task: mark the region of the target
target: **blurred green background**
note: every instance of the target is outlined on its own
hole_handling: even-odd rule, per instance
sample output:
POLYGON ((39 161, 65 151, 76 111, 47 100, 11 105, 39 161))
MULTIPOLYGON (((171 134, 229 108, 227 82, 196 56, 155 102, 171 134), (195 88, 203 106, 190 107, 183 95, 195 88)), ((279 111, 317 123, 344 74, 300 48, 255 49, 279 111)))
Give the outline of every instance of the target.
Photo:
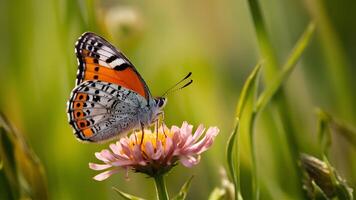
MULTIPOLYGON (((110 186, 115 186, 123 191, 151 199, 155 197, 153 181, 140 174, 130 173, 130 180, 126 182, 124 172, 102 182, 96 182, 92 178, 96 173, 88 168, 88 162, 96 161, 94 153, 108 145, 84 144, 76 140, 67 121, 66 102, 74 85, 77 67, 74 52, 74 42, 84 31, 93 31, 106 38, 122 50, 144 77, 153 94, 158 96, 188 72, 193 72, 194 83, 189 87, 169 97, 165 115, 167 125, 180 124, 185 120, 195 125, 202 123, 208 126, 217 125, 221 130, 211 150, 204 154, 199 165, 191 169, 178 166, 167 177, 168 190, 172 194, 178 192, 180 185, 193 174, 195 175, 188 199, 206 199, 214 187, 221 185, 220 170, 225 164, 225 148, 227 139, 232 129, 237 99, 243 83, 252 68, 260 58, 255 32, 246 0, 226 1, 183 0, 179 1, 154 0, 150 1, 122 1, 106 0, 102 1, 56 0, 47 1, 33 0, 0 0, 0 110, 5 113, 11 122, 25 137, 42 162, 46 171, 51 199, 119 199, 110 186)), ((317 19, 317 32, 298 65, 286 84, 287 98, 300 149, 311 154, 318 154, 315 107, 320 107, 348 124, 356 125, 356 64, 356 1, 348 0, 333 1, 329 0, 260 0, 262 9, 273 45, 278 53, 279 62, 283 63, 294 44, 310 20, 317 19)), ((279 124, 273 109, 269 107, 258 120, 256 134, 257 162, 262 188, 261 199, 294 199, 297 191, 292 182, 296 177, 288 174, 291 167, 287 145, 279 124)), ((341 137, 333 134, 333 145, 330 156, 331 162, 352 187, 356 187, 356 151, 341 137)), ((242 149, 242 190, 248 191, 249 179, 243 175, 249 171, 249 154, 242 149)))

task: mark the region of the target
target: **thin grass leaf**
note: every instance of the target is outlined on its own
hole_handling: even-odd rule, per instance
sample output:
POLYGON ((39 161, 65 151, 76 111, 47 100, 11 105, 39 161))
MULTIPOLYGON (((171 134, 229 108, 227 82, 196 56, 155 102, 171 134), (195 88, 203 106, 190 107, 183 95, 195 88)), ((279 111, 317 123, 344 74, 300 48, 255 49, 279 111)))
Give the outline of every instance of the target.
POLYGON ((250 154, 251 160, 251 166, 252 186, 252 199, 254 199, 258 200, 259 198, 259 191, 260 193, 259 184, 259 179, 257 169, 257 163, 254 140, 254 130, 255 122, 257 114, 255 111, 256 104, 256 100, 258 88, 258 80, 260 79, 256 79, 252 85, 252 89, 249 95, 248 96, 246 104, 243 113, 243 118, 245 118, 244 124, 241 124, 241 127, 246 127, 248 132, 244 133, 248 136, 250 145, 249 145, 251 156, 250 154))
POLYGON ((116 192, 122 197, 127 200, 146 200, 144 199, 139 197, 123 192, 120 190, 114 187, 111 188, 116 192))
MULTIPOLYGON (((252 195, 252 199, 259 199, 259 187, 257 170, 256 161, 256 155, 254 145, 254 125, 258 114, 262 109, 266 105, 267 105, 272 98, 278 91, 281 87, 284 81, 287 79, 294 68, 296 63, 299 59, 306 47, 309 43, 312 35, 315 29, 315 25, 311 22, 295 46, 286 63, 282 70, 282 71, 274 82, 268 86, 266 90, 262 93, 258 99, 255 105, 255 97, 251 97, 252 99, 253 109, 248 113, 248 117, 250 118, 248 126, 248 134, 250 137, 251 156, 252 162, 252 188, 253 192, 252 195)), ((257 91, 257 83, 256 87, 254 91, 257 91)))
POLYGON ((238 146, 239 140, 238 135, 239 125, 239 121, 242 116, 243 111, 246 104, 250 97, 254 96, 256 83, 258 79, 258 75, 262 65, 260 61, 255 67, 245 82, 239 99, 237 105, 236 115, 236 119, 233 131, 230 136, 227 145, 226 153, 227 157, 228 167, 229 173, 232 178, 234 184, 235 190, 235 199, 243 199, 240 195, 240 181, 239 174, 240 168, 239 170, 240 165, 239 160, 239 144, 238 146))
POLYGON ((328 152, 326 151, 330 148, 331 142, 331 130, 337 134, 345 138, 352 146, 356 148, 356 128, 351 126, 351 125, 345 123, 338 119, 336 119, 330 114, 323 110, 319 108, 317 109, 318 121, 318 135, 321 145, 324 150, 323 152, 328 152))
POLYGON ((236 161, 236 158, 234 159, 237 155, 235 154, 234 147, 237 148, 237 143, 236 139, 239 125, 239 118, 236 118, 236 119, 233 131, 228 140, 226 152, 227 157, 228 167, 229 173, 233 181, 235 187, 235 191, 239 191, 239 189, 237 189, 239 186, 239 177, 238 179, 239 174, 237 174, 239 171, 239 165, 236 161))
MULTIPOLYGON (((279 64, 277 59, 277 55, 276 48, 273 47, 272 41, 269 36, 265 24, 264 19, 259 2, 259 0, 247 0, 253 21, 259 47, 261 54, 266 60, 266 66, 264 72, 264 76, 265 84, 267 88, 275 88, 268 92, 267 98, 271 98, 275 93, 274 89, 277 89, 276 86, 279 87, 275 83, 276 77, 280 76, 279 75, 279 64)), ((294 127, 292 122, 290 113, 288 111, 288 102, 284 92, 284 90, 278 90, 278 98, 275 99, 276 110, 280 118, 280 124, 282 124, 282 130, 286 136, 287 141, 290 154, 291 160, 297 160, 299 155, 299 146, 296 137, 298 130, 294 127)), ((293 171, 290 172, 297 175, 295 177, 291 177, 290 182, 292 184, 288 184, 290 191, 295 190, 291 188, 301 188, 302 188, 302 184, 299 179, 295 178, 302 174, 296 162, 293 162, 293 171)), ((267 104, 268 100, 264 100, 259 102, 256 110, 261 110, 261 106, 262 107, 267 104)), ((298 192, 293 194, 298 198, 302 198, 301 196, 302 192, 301 189, 298 192)), ((277 126, 278 123, 275 121, 273 125, 268 125, 267 127, 277 126)))
POLYGON ((283 67, 282 72, 278 74, 278 75, 275 79, 272 84, 269 85, 266 89, 260 96, 257 101, 256 110, 256 112, 258 112, 264 108, 264 107, 278 91, 281 87, 283 83, 289 76, 295 67, 297 62, 300 58, 305 49, 310 42, 313 34, 315 30, 315 24, 314 22, 310 22, 308 26, 296 44, 292 51, 283 67))
MULTIPOLYGON (((332 11, 328 8, 329 4, 328 1, 319 0, 313 1, 305 0, 306 5, 313 18, 318 22, 318 35, 325 64, 322 69, 324 75, 323 75, 330 84, 328 90, 328 94, 334 97, 333 103, 335 109, 347 119, 350 120, 356 120, 355 112, 356 108, 356 97, 354 87, 354 73, 350 73, 354 66, 352 58, 347 56, 348 54, 340 36, 342 35, 334 24, 332 11)), ((345 10, 343 8, 339 11, 345 10)))
POLYGON ((254 86, 257 80, 258 75, 260 70, 262 66, 263 61, 259 61, 259 62, 255 67, 247 79, 243 87, 237 106, 236 116, 239 118, 240 118, 242 114, 241 114, 247 101, 248 96, 253 92, 254 92, 254 86))
POLYGON ((0 154, 2 162, 2 167, 0 171, 0 199, 19 199, 20 197, 19 184, 17 179, 16 170, 16 164, 14 158, 14 147, 9 137, 8 136, 9 129, 5 120, 1 115, 0 118, 0 154))
POLYGON ((21 134, 17 132, 10 126, 5 117, 2 114, 0 117, 0 153, 4 163, 3 170, 6 180, 11 189, 12 195, 15 199, 48 199, 48 191, 46 178, 43 166, 42 165, 37 157, 30 148, 21 134))
POLYGON ((331 145, 331 133, 329 128, 330 118, 325 112, 320 109, 317 109, 318 122, 317 123, 317 134, 319 141, 320 146, 322 155, 324 154, 327 155, 331 145))
POLYGON ((176 196, 171 199, 173 200, 185 200, 187 196, 191 183, 192 180, 194 176, 192 176, 184 183, 179 192, 176 196))

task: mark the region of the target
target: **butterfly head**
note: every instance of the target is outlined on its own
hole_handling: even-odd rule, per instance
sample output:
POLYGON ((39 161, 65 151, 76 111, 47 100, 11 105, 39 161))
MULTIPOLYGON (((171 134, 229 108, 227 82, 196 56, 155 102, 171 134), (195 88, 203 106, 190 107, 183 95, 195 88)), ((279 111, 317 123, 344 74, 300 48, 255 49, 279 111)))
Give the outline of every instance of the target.
POLYGON ((154 98, 154 99, 156 107, 160 109, 160 110, 164 108, 167 102, 167 98, 165 97, 158 97, 154 98))

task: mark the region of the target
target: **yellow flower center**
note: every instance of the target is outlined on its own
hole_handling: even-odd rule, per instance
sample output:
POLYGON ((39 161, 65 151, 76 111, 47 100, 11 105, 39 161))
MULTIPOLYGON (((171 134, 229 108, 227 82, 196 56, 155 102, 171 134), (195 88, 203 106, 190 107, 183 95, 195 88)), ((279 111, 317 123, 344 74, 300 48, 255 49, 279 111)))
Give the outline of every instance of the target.
POLYGON ((146 143, 150 142, 153 146, 154 149, 156 149, 157 145, 157 143, 159 140, 164 148, 166 145, 166 138, 168 137, 172 138, 174 133, 169 130, 171 129, 165 128, 164 131, 162 127, 160 127, 157 133, 157 129, 156 128, 153 132, 149 129, 145 129, 143 132, 145 133, 142 133, 142 131, 136 132, 131 133, 136 135, 135 136, 133 140, 131 138, 130 145, 130 146, 133 150, 133 147, 137 144, 141 145, 141 151, 145 152, 143 153, 147 153, 146 150, 146 143), (142 138, 142 134, 144 134, 143 137, 143 142, 141 142, 142 138))

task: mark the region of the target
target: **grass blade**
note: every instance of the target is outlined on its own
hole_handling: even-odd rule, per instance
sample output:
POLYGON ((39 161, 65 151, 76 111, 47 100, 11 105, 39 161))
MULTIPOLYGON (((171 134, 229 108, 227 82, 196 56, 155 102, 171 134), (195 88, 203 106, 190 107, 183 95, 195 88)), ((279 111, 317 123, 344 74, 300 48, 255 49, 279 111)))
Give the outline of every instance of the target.
POLYGON ((16 199, 48 199, 48 193, 47 182, 43 166, 38 158, 31 149, 26 142, 22 135, 14 130, 9 124, 4 116, 0 114, 0 154, 2 159, 3 165, 3 169, 1 169, 7 182, 11 189, 12 196, 16 199))
MULTIPOLYGON (((272 44, 271 39, 268 34, 264 19, 259 2, 259 0, 247 0, 253 21, 259 47, 261 54, 266 60, 266 66, 264 76, 266 88, 274 84, 276 77, 278 77, 280 67, 277 58, 277 54, 275 49, 272 44)), ((283 89, 278 92, 277 98, 274 99, 277 113, 283 127, 282 131, 286 135, 288 147, 289 148, 291 160, 295 161, 298 160, 299 154, 299 146, 296 137, 298 130, 294 127, 289 110, 289 103, 287 98, 283 89)), ((302 184, 298 178, 302 174, 296 162, 291 163, 293 167, 293 171, 290 172, 294 175, 290 178, 291 186, 289 188, 290 192, 294 191, 293 193, 301 199, 302 191, 300 188, 302 188, 302 184), (296 191, 295 188, 298 188, 296 191)), ((260 102, 258 107, 264 106, 260 102)), ((262 101, 263 104, 268 101, 262 101)), ((276 126, 277 122, 272 125, 276 126)), ((275 93, 272 90, 271 93, 275 93)), ((272 127, 269 124, 268 127, 272 127)))
POLYGON ((144 199, 139 197, 123 192, 115 187, 112 187, 112 189, 116 192, 122 197, 127 200, 146 200, 144 199))
POLYGON ((192 176, 184 183, 179 192, 176 196, 171 199, 173 200, 185 200, 190 187, 191 182, 194 176, 192 176))
POLYGON ((273 97, 278 91, 282 86, 283 82, 287 79, 304 51, 306 47, 309 43, 312 35, 313 35, 315 28, 314 22, 311 22, 295 46, 287 61, 282 70, 282 71, 274 82, 267 87, 262 93, 258 99, 253 111, 248 115, 250 119, 248 127, 248 134, 250 137, 250 141, 252 164, 252 177, 253 199, 259 199, 259 189, 257 169, 256 162, 256 155, 254 145, 254 125, 258 114, 264 106, 268 104, 273 97))
POLYGON ((315 26, 314 22, 310 22, 304 33, 303 33, 301 37, 296 44, 286 62, 283 67, 282 72, 278 74, 277 78, 273 81, 271 85, 267 87, 265 91, 261 94, 257 101, 256 110, 256 112, 259 112, 270 100, 278 91, 281 87, 283 83, 289 76, 295 67, 297 62, 300 58, 305 49, 310 42, 312 36, 315 30, 315 26))
POLYGON ((350 125, 343 122, 338 119, 336 119, 330 114, 319 108, 317 109, 318 121, 318 135, 322 151, 326 154, 331 144, 331 132, 329 131, 332 131, 339 135, 343 137, 355 148, 356 148, 356 128, 351 126, 350 125))
POLYGON ((240 195, 240 179, 239 174, 240 168, 239 170, 240 165, 239 160, 239 139, 238 135, 239 127, 239 121, 242 116, 246 103, 250 100, 251 96, 254 96, 255 92, 255 87, 258 79, 258 75, 261 68, 261 61, 255 67, 245 82, 239 99, 237 105, 236 115, 236 119, 233 131, 228 141, 227 146, 226 152, 228 165, 229 174, 231 175, 235 188, 235 199, 243 199, 240 195))
POLYGON ((325 112, 320 109, 317 109, 318 122, 317 123, 317 134, 319 142, 321 155, 326 154, 324 155, 328 155, 328 151, 331 145, 331 133, 329 127, 330 118, 325 112))

